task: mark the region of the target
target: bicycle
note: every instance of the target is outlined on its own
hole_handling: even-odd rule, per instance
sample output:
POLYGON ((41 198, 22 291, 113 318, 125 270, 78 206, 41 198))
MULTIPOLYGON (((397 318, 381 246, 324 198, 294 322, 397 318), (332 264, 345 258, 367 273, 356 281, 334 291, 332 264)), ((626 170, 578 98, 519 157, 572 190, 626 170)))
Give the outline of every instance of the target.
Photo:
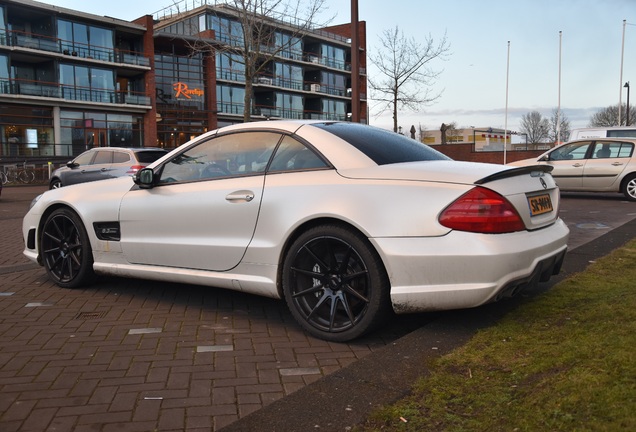
POLYGON ((0 171, 0 178, 3 185, 9 183, 15 183, 19 182, 27 184, 31 183, 35 180, 35 176, 34 165, 27 165, 26 159, 23 164, 21 169, 18 169, 18 165, 4 165, 2 171, 0 171))
POLYGON ((14 165, 4 165, 2 168, 1 174, 0 174, 2 181, 3 185, 8 183, 12 183, 16 181, 17 177, 16 166, 14 165))
POLYGON ((27 184, 32 183, 35 179, 35 165, 27 165, 26 159, 22 165, 22 169, 17 173, 17 179, 21 182, 27 184))

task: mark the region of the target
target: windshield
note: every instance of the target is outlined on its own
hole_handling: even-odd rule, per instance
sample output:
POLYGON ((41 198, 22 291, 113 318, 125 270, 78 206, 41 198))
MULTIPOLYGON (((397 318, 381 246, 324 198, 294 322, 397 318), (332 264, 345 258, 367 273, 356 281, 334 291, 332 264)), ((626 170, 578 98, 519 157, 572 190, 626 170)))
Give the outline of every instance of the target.
POLYGON ((450 158, 426 145, 397 133, 371 126, 354 123, 320 123, 311 125, 320 128, 331 133, 344 140, 362 152, 376 163, 380 165, 408 162, 442 160, 450 160, 450 158))

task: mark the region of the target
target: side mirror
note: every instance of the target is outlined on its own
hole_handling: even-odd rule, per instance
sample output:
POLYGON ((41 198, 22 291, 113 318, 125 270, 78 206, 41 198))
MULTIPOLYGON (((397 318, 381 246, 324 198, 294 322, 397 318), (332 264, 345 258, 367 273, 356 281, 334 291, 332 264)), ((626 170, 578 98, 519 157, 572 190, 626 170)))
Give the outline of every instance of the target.
POLYGON ((550 160, 549 155, 545 155, 538 160, 544 162, 546 161, 549 161, 550 160))
POLYGON ((70 161, 66 163, 66 166, 70 168, 74 168, 80 165, 78 164, 73 161, 70 161))
POLYGON ((149 168, 143 168, 136 173, 134 177, 134 181, 140 188, 145 189, 151 189, 154 185, 154 173, 153 169, 149 168))

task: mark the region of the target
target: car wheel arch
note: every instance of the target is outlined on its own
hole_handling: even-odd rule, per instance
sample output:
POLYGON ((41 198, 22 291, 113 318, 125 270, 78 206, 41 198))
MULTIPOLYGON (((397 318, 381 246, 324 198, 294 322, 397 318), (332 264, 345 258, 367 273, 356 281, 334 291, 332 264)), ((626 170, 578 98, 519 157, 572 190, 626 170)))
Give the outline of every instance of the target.
MULTIPOLYGON (((67 205, 61 204, 55 204, 45 209, 40 218, 38 223, 37 232, 36 244, 40 245, 40 241, 42 236, 42 229, 46 221, 51 214, 59 209, 65 208, 72 212, 76 214, 79 219, 81 220, 84 225, 85 229, 89 232, 88 227, 82 217, 73 207, 67 205)), ((38 251, 39 255, 42 251, 38 251)))
POLYGON ((53 185, 57 183, 59 183, 59 187, 63 187, 61 179, 58 177, 52 177, 49 182, 49 189, 53 189, 53 185))
MULTIPOLYGON (((340 227, 358 233, 368 239, 368 234, 363 231, 358 227, 342 219, 327 217, 318 218, 309 220, 296 227, 286 239, 278 258, 278 266, 276 288, 280 298, 283 298, 283 288, 282 284, 283 270, 283 264, 291 246, 297 238, 305 232, 315 227, 323 225, 336 225, 340 227)), ((383 262, 382 256, 370 241, 369 244, 373 248, 383 262)))
POLYGON ((623 193, 626 198, 633 201, 636 200, 636 196, 632 196, 627 193, 627 188, 629 183, 632 182, 636 182, 636 172, 632 172, 626 175, 625 175, 621 183, 619 192, 623 193))

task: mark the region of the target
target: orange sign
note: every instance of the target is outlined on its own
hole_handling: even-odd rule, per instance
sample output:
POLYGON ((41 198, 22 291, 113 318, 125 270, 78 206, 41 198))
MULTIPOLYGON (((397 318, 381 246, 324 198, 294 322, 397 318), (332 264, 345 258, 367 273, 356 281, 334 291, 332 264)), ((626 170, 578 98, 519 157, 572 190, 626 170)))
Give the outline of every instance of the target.
POLYGON ((173 88, 175 93, 175 98, 178 98, 182 97, 188 99, 192 99, 193 96, 199 98, 204 95, 204 91, 199 88, 189 88, 189 84, 182 82, 177 82, 173 84, 173 88))

